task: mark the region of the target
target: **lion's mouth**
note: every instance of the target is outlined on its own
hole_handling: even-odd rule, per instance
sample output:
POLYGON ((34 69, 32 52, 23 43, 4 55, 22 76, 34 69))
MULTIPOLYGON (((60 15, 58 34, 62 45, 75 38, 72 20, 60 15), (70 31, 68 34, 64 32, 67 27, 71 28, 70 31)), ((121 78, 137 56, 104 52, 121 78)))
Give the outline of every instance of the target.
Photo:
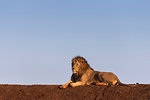
POLYGON ((75 74, 78 73, 73 71, 74 75, 75 74))

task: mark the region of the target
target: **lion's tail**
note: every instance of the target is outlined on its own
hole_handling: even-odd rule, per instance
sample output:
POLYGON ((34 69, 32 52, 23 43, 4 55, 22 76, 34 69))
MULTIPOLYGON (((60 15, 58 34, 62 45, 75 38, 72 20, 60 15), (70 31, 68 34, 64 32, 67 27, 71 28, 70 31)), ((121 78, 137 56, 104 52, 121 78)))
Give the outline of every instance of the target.
POLYGON ((119 79, 117 83, 122 86, 129 86, 130 88, 130 85, 122 83, 122 81, 121 83, 119 79))
POLYGON ((125 83, 120 82, 120 80, 118 80, 117 83, 122 86, 134 87, 138 85, 136 84, 131 84, 133 85, 127 84, 123 84, 125 83))

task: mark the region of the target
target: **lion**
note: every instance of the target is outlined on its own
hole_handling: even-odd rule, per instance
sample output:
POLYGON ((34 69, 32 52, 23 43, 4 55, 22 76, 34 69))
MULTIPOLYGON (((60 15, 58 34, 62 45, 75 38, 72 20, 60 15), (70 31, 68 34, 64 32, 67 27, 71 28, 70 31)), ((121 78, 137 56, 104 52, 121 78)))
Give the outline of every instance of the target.
POLYGON ((65 84, 59 87, 62 88, 67 88, 69 86, 74 87, 86 85, 92 85, 90 84, 99 85, 111 85, 111 86, 119 84, 117 85, 124 85, 128 86, 127 84, 121 83, 117 76, 114 73, 110 72, 106 72, 94 71, 94 69, 92 69, 86 60, 86 59, 80 56, 77 56, 73 58, 72 61, 72 71, 73 73, 71 77, 71 80, 65 84))

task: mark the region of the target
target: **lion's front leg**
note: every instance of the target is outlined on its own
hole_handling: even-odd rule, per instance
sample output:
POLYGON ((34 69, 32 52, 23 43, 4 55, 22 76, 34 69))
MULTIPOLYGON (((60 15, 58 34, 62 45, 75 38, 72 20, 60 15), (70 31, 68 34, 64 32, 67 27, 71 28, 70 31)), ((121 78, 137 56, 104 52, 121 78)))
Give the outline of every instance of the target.
POLYGON ((70 81, 59 87, 60 88, 67 88, 68 87, 70 83, 72 83, 71 79, 70 81))
POLYGON ((79 86, 81 86, 85 84, 86 83, 80 82, 76 82, 74 83, 70 83, 70 86, 74 87, 79 86))

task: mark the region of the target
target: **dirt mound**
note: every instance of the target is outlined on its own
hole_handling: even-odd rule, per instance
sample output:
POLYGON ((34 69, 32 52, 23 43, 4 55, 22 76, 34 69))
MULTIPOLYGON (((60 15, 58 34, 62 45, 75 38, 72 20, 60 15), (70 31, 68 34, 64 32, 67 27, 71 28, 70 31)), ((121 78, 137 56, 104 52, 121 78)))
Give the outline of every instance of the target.
POLYGON ((0 85, 0 100, 150 100, 150 84, 148 85, 142 85, 140 84, 132 87, 124 86, 112 86, 114 87, 108 86, 93 86, 95 85, 87 86, 81 86, 73 88, 70 87, 65 89, 61 89, 57 88, 60 86, 56 85, 0 85))

